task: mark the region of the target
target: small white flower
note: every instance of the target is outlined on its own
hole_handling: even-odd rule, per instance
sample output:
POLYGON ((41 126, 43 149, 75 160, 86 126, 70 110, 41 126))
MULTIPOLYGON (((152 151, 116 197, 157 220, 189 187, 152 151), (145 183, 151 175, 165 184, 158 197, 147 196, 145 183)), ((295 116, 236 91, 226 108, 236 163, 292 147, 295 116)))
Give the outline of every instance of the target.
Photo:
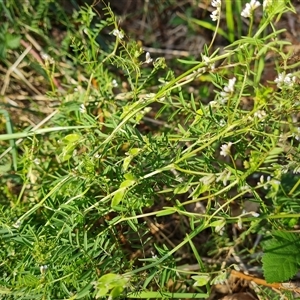
POLYGON ((246 184, 240 187, 241 192, 242 191, 251 192, 251 189, 249 185, 246 184))
POLYGON ((45 64, 54 64, 55 61, 54 60, 52 57, 45 53, 42 53, 41 56, 42 58, 45 62, 45 64))
POLYGON ((211 107, 214 107, 218 106, 218 102, 216 101, 210 101, 209 104, 211 107))
POLYGON ((266 116, 266 112, 263 110, 259 110, 254 113, 254 117, 257 117, 258 119, 262 119, 266 116))
POLYGON ((229 144, 223 144, 221 147, 220 155, 224 156, 225 157, 231 154, 230 150, 232 145, 232 142, 227 143, 229 144))
POLYGON ((250 7, 248 6, 247 5, 250 5, 247 3, 246 6, 243 11, 241 12, 241 16, 246 17, 244 18, 249 18, 251 15, 250 7))
POLYGON ((250 3, 247 3, 244 9, 241 13, 241 16, 246 17, 244 18, 248 18, 251 17, 252 13, 255 9, 261 5, 259 1, 255 0, 251 0, 250 3))
POLYGON ((234 92, 235 82, 236 84, 236 78, 234 77, 228 81, 228 85, 224 87, 222 92, 220 92, 221 99, 220 100, 221 104, 225 104, 229 99, 230 95, 234 92))
POLYGON ((257 218, 258 216, 259 218, 260 214, 256 212, 252 211, 250 212, 249 212, 252 216, 257 218))
POLYGON ((230 92, 231 94, 234 90, 235 82, 236 82, 236 78, 234 76, 233 78, 229 80, 228 84, 229 85, 224 87, 224 91, 228 93, 230 92))
POLYGON ((226 121, 223 119, 222 118, 219 122, 219 126, 224 127, 226 125, 226 121))
POLYGON ((225 186, 227 185, 227 181, 229 180, 231 175, 231 171, 229 171, 225 169, 219 176, 216 180, 216 182, 223 181, 223 185, 225 186))
POLYGON ((296 77, 292 74, 290 73, 286 74, 284 73, 280 73, 276 79, 274 81, 277 85, 278 88, 282 88, 284 86, 292 87, 293 85, 296 81, 296 77))
POLYGON ((202 59, 205 64, 208 65, 210 61, 210 58, 205 55, 202 55, 202 59))
POLYGON ((229 99, 229 94, 223 91, 220 93, 221 98, 220 101, 221 105, 222 104, 228 103, 227 102, 229 99))
POLYGON ((113 78, 112 82, 111 82, 113 87, 118 87, 118 83, 115 78, 114 80, 113 78))
POLYGON ((292 167, 294 168, 293 173, 294 174, 299 174, 300 172, 300 166, 296 166, 298 165, 292 167))
POLYGON ((18 228, 21 226, 21 222, 20 221, 16 221, 13 225, 13 227, 18 228))
POLYGON ((48 268, 48 266, 46 265, 42 265, 41 264, 40 269, 41 274, 45 274, 48 268))
POLYGON ((264 183, 264 177, 265 176, 261 175, 258 183, 256 184, 259 185, 263 185, 264 183))
POLYGON ((145 63, 146 63, 150 64, 153 60, 151 57, 149 52, 146 52, 146 58, 145 63))
MULTIPOLYGON (((205 55, 202 55, 202 59, 203 61, 206 65, 207 66, 212 70, 216 69, 215 68, 215 64, 213 62, 211 65, 210 60, 210 58, 205 55)), ((206 72, 206 67, 205 70, 206 72)))
POLYGON ((124 34, 120 31, 118 29, 114 29, 112 33, 112 34, 120 39, 120 40, 124 38, 124 34))
POLYGON ((243 227, 242 219, 240 216, 238 219, 237 226, 240 231, 243 227))
POLYGON ((206 73, 206 68, 198 68, 197 70, 193 71, 193 74, 196 76, 203 74, 205 71, 206 73))
POLYGON ((37 165, 41 164, 40 163, 40 159, 38 158, 36 158, 32 161, 37 165))
POLYGON ((219 17, 220 19, 220 14, 218 9, 216 10, 214 10, 210 15, 210 16, 213 22, 214 21, 218 21, 219 17))
POLYGON ((81 104, 79 108, 80 113, 84 114, 85 112, 86 114, 86 108, 84 104, 81 104))
POLYGON ((267 176, 266 181, 265 180, 263 175, 261 175, 260 178, 259 183, 258 181, 257 186, 260 186, 267 190, 270 187, 268 186, 280 185, 281 182, 279 180, 275 179, 270 176, 267 176))
POLYGON ((220 17, 221 5, 221 0, 212 0, 211 5, 217 9, 213 11, 210 16, 213 21, 218 21, 220 17))
POLYGON ((222 7, 221 6, 221 0, 212 0, 211 5, 212 6, 218 8, 222 7))

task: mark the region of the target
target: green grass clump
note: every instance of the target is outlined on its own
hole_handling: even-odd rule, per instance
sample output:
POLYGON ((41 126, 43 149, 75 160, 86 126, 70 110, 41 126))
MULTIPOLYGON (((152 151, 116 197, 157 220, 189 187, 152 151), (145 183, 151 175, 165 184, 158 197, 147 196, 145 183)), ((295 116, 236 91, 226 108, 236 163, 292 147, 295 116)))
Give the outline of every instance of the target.
MULTIPOLYGON (((300 178, 299 143, 300 135, 297 117, 299 110, 299 73, 284 50, 289 43, 280 38, 283 30, 275 27, 282 15, 294 10, 289 1, 275 1, 268 6, 253 8, 249 18, 231 19, 233 12, 228 5, 213 1, 215 23, 209 17, 195 24, 214 31, 213 37, 198 57, 177 60, 176 64, 167 62, 163 57, 154 58, 151 53, 145 53, 139 43, 128 37, 108 4, 99 12, 95 7, 86 5, 69 14, 57 3, 28 1, 22 9, 13 1, 0 5, 0 12, 6 23, 0 34, 0 40, 5 40, 0 49, 1 65, 5 71, 1 93, 1 133, 0 254, 0 295, 5 299, 188 298, 205 299, 212 293, 212 285, 225 281, 233 267, 245 272, 252 264, 261 270, 255 276, 264 276, 268 283, 289 281, 299 268, 298 234, 292 231, 299 228, 300 207, 298 199, 300 178), (215 43, 224 18, 229 31, 224 36, 230 43, 221 51, 215 43), (275 75, 272 81, 265 81, 267 57, 273 57, 275 75), (22 106, 10 98, 25 86, 29 91, 22 106), (57 42, 51 34, 56 26, 61 29, 61 40, 57 42), (247 35, 240 35, 247 23, 247 35), (254 17, 261 11, 258 22, 254 17)), ((239 16, 244 5, 235 7, 239 16)), ((268 293, 260 286, 261 297, 268 293)))

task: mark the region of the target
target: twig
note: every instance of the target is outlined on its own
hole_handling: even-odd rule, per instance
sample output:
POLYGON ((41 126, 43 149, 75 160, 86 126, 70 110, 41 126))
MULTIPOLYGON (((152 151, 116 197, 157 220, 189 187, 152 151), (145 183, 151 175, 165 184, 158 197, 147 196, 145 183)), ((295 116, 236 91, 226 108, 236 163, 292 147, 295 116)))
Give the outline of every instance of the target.
POLYGON ((280 290, 285 290, 292 291, 298 293, 300 293, 300 284, 298 283, 294 283, 290 282, 286 283, 268 283, 263 279, 254 277, 254 276, 244 274, 244 273, 233 270, 231 270, 231 275, 248 281, 251 281, 259 285, 261 285, 272 288, 280 290))
MULTIPOLYGON (((11 155, 12 153, 12 159, 13 163, 14 171, 17 171, 17 155, 16 144, 13 138, 9 140, 11 155)), ((1 113, 4 115, 6 124, 6 128, 7 134, 12 134, 13 132, 12 123, 9 114, 6 110, 2 109, 0 112, 1 113)))
POLYGON ((10 77, 11 73, 16 72, 17 67, 28 53, 31 51, 32 47, 30 44, 25 50, 19 57, 13 65, 8 69, 4 79, 4 83, 1 90, 1 95, 4 95, 6 90, 8 86, 10 81, 10 77))

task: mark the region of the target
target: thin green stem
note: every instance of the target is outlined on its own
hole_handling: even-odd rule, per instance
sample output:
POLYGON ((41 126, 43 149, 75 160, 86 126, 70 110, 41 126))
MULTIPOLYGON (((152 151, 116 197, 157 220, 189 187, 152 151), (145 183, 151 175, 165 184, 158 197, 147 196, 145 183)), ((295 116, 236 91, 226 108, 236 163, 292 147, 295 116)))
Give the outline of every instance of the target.
MULTIPOLYGON (((11 150, 13 165, 14 171, 17 171, 17 150, 15 141, 13 138, 8 138, 11 150)), ((3 114, 4 118, 5 118, 6 128, 7 134, 11 137, 11 136, 13 133, 13 127, 12 122, 10 118, 9 113, 5 110, 2 109, 1 111, 0 109, 0 113, 3 114)))

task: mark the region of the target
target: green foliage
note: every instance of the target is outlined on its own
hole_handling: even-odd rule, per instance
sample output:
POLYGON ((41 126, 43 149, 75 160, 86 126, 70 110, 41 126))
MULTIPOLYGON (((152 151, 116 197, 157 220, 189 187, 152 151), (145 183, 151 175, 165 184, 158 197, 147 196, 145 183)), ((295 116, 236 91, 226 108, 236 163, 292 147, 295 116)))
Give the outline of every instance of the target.
POLYGON ((263 247, 264 253, 262 260, 264 273, 266 280, 271 283, 276 282, 281 282, 290 280, 298 271, 300 267, 300 243, 298 234, 281 231, 274 231, 272 234, 272 238, 265 242, 263 247))
POLYGON ((19 47, 20 45, 20 39, 21 39, 20 35, 14 34, 13 34, 8 31, 9 25, 8 23, 4 23, 1 28, 0 31, 0 59, 5 59, 7 51, 11 49, 15 49, 19 47))
POLYGON ((100 298, 103 297, 108 296, 112 299, 120 296, 122 292, 126 286, 129 280, 129 278, 115 274, 105 274, 94 283, 96 291, 97 291, 96 298, 100 298))
MULTIPOLYGON (((232 255, 261 268, 268 282, 290 280, 299 268, 298 234, 287 232, 298 227, 300 214, 299 195, 299 128, 295 119, 299 110, 299 89, 293 76, 298 76, 283 49, 289 43, 280 39, 283 30, 276 27, 282 15, 293 10, 289 1, 267 7, 258 23, 253 16, 246 23, 239 17, 244 3, 232 8, 227 2, 221 6, 227 28, 223 29, 222 20, 212 21, 207 11, 203 19, 196 18, 192 8, 187 9, 189 26, 195 30, 203 27, 213 32, 213 37, 198 56, 179 59, 174 65, 162 57, 153 58, 154 53, 145 53, 141 45, 124 30, 110 7, 104 4, 102 10, 86 5, 67 15, 56 1, 30 1, 23 7, 13 0, 0 5, 6 22, 0 34, 3 66, 14 64, 19 51, 21 38, 18 33, 23 31, 34 37, 49 56, 38 62, 30 55, 23 58, 26 67, 20 85, 30 69, 35 75, 26 83, 26 88, 36 85, 44 88, 42 105, 30 99, 21 114, 33 113, 39 122, 33 127, 17 123, 22 117, 13 118, 17 107, 5 106, 13 120, 8 131, 8 112, 4 116, 0 138, 1 180, 0 197, 0 294, 9 299, 80 299, 136 297, 145 298, 208 298, 212 285, 226 281, 229 269, 238 263, 227 261, 232 255), (283 61, 276 62, 277 79, 272 82, 264 81, 265 61, 269 54, 283 61), (217 46, 217 35, 223 36, 230 43, 223 52, 217 46), (61 29, 62 40, 57 42, 50 36, 54 25, 61 29), (258 233, 267 239, 262 245, 255 243, 258 233), (263 260, 252 261, 263 248, 263 260), (7 163, 10 159, 9 153, 13 155, 13 165, 7 163), (272 238, 268 238, 266 232, 272 232, 272 238)), ((170 23, 183 24, 185 18, 176 18, 170 23)), ((166 4, 158 1, 157 11, 161 12, 166 4)), ((5 89, 3 97, 10 99, 5 89)), ((174 5, 176 1, 168 1, 168 5, 174 5)))

